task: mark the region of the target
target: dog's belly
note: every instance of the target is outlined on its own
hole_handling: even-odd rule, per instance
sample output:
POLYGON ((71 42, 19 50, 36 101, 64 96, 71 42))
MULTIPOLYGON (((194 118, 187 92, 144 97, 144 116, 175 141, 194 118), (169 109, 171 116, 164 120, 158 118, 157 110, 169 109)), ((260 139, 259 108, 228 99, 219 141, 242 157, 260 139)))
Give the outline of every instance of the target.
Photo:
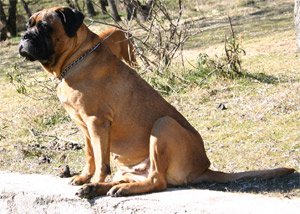
POLYGON ((120 180, 124 179, 128 180, 132 182, 137 182, 145 180, 148 176, 150 167, 150 158, 148 157, 144 160, 137 164, 133 166, 126 166, 119 162, 118 159, 118 155, 114 154, 113 153, 114 163, 118 170, 115 175, 114 178, 114 180, 120 180))
POLYGON ((111 139, 111 151, 114 155, 114 159, 118 161, 119 164, 126 166, 133 166, 137 165, 144 160, 149 157, 149 144, 146 139, 140 138, 123 138, 125 139, 117 140, 111 139))
POLYGON ((139 126, 135 124, 133 126, 132 120, 125 121, 121 120, 113 121, 112 123, 110 135, 110 145, 111 145, 110 149, 111 153, 115 154, 119 163, 126 166, 133 166, 138 164, 144 160, 149 157, 149 143, 150 137, 151 127, 143 126, 139 126))

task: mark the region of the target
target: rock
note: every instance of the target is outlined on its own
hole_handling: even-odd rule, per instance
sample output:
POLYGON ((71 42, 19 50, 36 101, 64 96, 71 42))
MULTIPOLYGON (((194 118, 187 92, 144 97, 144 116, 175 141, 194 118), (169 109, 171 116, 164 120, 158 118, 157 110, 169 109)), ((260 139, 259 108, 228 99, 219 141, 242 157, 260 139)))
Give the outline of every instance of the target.
POLYGON ((38 161, 39 165, 45 163, 50 163, 51 161, 51 160, 47 155, 43 154, 39 157, 38 161))
POLYGON ((218 108, 222 110, 226 110, 228 108, 222 103, 221 102, 218 106, 218 108))
POLYGON ((68 185, 69 179, 65 179, 46 175, 29 174, 31 175, 24 174, 3 172, 0 171, 0 213, 31 213, 46 214, 59 213, 70 214, 115 213, 153 213, 157 214, 164 213, 204 213, 233 214, 248 213, 263 214, 270 213, 274 214, 291 213, 298 213, 300 209, 300 198, 296 198, 290 199, 269 197, 255 194, 237 193, 232 193, 197 189, 179 188, 170 188, 166 191, 155 193, 126 197, 113 198, 108 196, 97 197, 91 200, 81 199, 74 195, 80 187, 76 186, 68 185))
POLYGON ((68 165, 66 165, 62 167, 59 173, 59 177, 63 178, 67 178, 72 176, 70 172, 70 169, 68 165))

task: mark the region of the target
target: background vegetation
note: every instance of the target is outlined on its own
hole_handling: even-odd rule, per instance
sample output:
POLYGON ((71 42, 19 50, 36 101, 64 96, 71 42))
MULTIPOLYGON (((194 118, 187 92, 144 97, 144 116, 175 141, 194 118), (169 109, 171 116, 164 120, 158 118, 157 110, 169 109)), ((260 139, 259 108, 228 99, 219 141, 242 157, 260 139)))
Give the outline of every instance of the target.
MULTIPOLYGON (((219 1, 187 0, 182 2, 182 22, 192 23, 191 35, 174 58, 172 64, 163 73, 147 71, 137 67, 138 72, 190 121, 202 135, 213 169, 229 172, 235 172, 247 170, 267 169, 286 166, 300 170, 300 66, 295 37, 293 19, 293 2, 289 0, 223 0, 219 1), (241 65, 240 74, 231 75, 229 62, 225 50, 236 50, 230 60, 237 56, 241 65), (230 15, 235 36, 232 40, 232 32, 227 16, 230 15)), ((58 174, 60 168, 68 163, 72 172, 78 172, 82 169, 84 162, 83 140, 80 132, 66 114, 56 97, 55 91, 56 81, 40 67, 37 62, 32 63, 23 60, 18 53, 18 43, 27 17, 18 23, 18 37, 10 37, 0 44, 0 170, 16 171, 26 173, 58 174)), ((266 181, 258 180, 234 182, 226 185, 202 184, 197 187, 226 191, 255 192, 282 197, 300 197, 299 172, 292 175, 266 181)), ((96 6, 97 13, 93 18, 93 22, 87 18, 86 22, 95 33, 110 27, 95 21, 114 23, 108 14, 103 15, 96 6)), ((54 2, 58 5, 68 5, 63 1, 45 1, 29 5, 32 12, 43 7, 53 6, 54 2)), ((165 1, 171 14, 178 14, 178 4, 171 1, 165 1)), ((119 13, 123 21, 126 17, 125 7, 118 5, 119 13)), ((17 3, 17 14, 26 17, 23 7, 17 3)))

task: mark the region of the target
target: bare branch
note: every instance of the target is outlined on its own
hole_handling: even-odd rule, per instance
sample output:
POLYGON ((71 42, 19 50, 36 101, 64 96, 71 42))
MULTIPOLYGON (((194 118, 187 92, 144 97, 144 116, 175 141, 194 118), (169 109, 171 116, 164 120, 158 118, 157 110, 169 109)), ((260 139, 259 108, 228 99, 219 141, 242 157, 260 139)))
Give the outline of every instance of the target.
POLYGON ((28 129, 32 136, 34 137, 38 137, 43 136, 41 137, 46 137, 55 138, 53 139, 58 140, 71 143, 76 144, 80 145, 79 144, 77 141, 72 141, 74 140, 67 139, 54 135, 49 135, 36 132, 34 129, 28 129))

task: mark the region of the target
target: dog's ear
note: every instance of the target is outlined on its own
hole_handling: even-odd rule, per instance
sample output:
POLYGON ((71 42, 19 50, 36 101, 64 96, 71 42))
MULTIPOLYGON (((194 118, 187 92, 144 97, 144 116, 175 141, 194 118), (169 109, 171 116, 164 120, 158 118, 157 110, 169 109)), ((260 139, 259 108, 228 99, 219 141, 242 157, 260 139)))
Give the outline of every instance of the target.
POLYGON ((62 23, 64 27, 66 34, 70 37, 74 37, 77 31, 82 24, 83 23, 84 15, 80 12, 73 9, 66 7, 64 7, 57 10, 56 11, 56 12, 61 20, 62 23))

